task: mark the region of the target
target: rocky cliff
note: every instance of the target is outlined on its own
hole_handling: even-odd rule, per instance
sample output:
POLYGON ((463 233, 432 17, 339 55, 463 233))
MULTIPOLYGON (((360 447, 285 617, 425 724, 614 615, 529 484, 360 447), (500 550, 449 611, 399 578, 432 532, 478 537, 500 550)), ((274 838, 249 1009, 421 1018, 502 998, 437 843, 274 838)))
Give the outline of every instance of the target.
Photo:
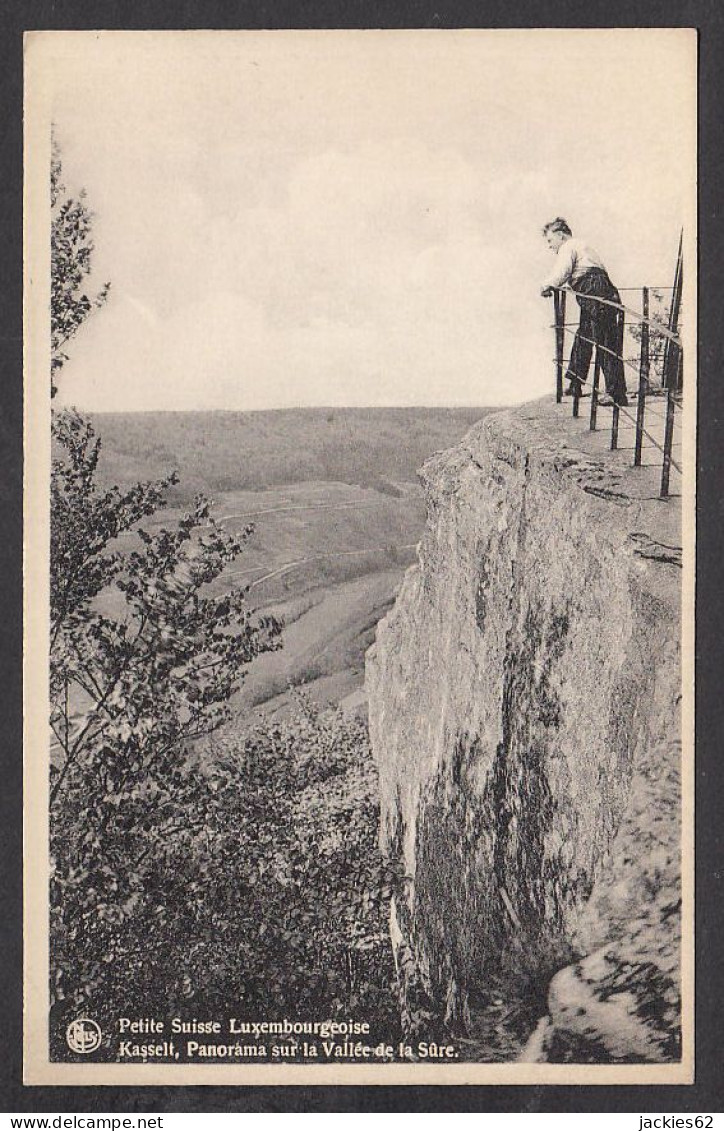
POLYGON ((657 500, 657 471, 631 468, 631 450, 608 453, 608 439, 548 400, 488 417, 469 432, 459 446, 429 459, 421 472, 429 513, 417 565, 408 570, 394 608, 380 624, 367 663, 371 740, 380 775, 383 850, 398 866, 401 879, 391 910, 391 929, 403 988, 402 1005, 407 1027, 453 1031, 468 1059, 541 1059, 589 1062, 678 1060, 680 1053, 680 542, 677 500, 657 500))

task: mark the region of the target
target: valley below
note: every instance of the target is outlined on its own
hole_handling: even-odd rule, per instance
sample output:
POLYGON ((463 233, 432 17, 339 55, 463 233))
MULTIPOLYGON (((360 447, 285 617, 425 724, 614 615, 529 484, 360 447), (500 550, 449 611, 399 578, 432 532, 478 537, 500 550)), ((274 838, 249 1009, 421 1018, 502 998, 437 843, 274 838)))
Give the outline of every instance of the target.
POLYGON ((240 586, 248 588, 248 604, 256 613, 273 615, 283 622, 283 648, 256 658, 232 702, 235 728, 288 712, 292 688, 303 687, 315 704, 365 712, 364 654, 373 641, 377 623, 391 608, 407 567, 413 563, 425 522, 425 502, 417 470, 432 453, 458 441, 468 428, 490 410, 482 408, 442 409, 313 409, 252 413, 190 413, 102 414, 93 420, 103 442, 101 469, 106 481, 123 484, 138 478, 155 478, 177 468, 180 482, 169 494, 169 504, 145 524, 149 531, 176 523, 199 492, 213 500, 212 516, 230 532, 240 534, 250 524, 254 529, 242 552, 212 587, 213 593, 240 586))

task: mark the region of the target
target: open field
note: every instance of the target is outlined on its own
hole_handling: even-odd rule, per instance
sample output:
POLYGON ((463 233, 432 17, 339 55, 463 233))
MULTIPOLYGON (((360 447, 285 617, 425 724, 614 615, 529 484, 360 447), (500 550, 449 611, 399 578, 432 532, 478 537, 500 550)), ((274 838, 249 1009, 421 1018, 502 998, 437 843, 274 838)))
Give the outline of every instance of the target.
POLYGON ((454 444, 486 409, 413 409, 323 410, 311 409, 256 413, 172 413, 96 416, 93 421, 103 441, 100 475, 107 484, 159 477, 177 467, 182 483, 170 494, 170 505, 144 524, 149 528, 173 525, 197 490, 214 498, 213 515, 233 532, 252 524, 255 530, 241 555, 217 582, 215 587, 248 586, 251 607, 280 616, 285 622, 283 650, 256 659, 235 702, 242 716, 286 710, 290 685, 305 685, 316 701, 361 708, 364 654, 373 639, 377 622, 391 606, 405 570, 415 559, 415 547, 425 524, 425 505, 416 470, 435 451, 454 444))
MULTIPOLYGON (((273 710, 286 705, 289 685, 305 684, 318 702, 338 703, 362 687, 364 652, 372 641, 377 620, 389 609, 406 567, 415 560, 415 547, 424 523, 425 509, 420 486, 401 483, 397 496, 344 484, 314 482, 254 493, 232 492, 219 494, 213 514, 232 532, 253 523, 255 529, 242 554, 217 581, 215 589, 248 586, 251 607, 281 617, 285 625, 283 650, 256 658, 236 702, 242 714, 266 703, 273 710)), ((180 507, 160 511, 146 527, 169 526, 184 512, 180 507)))
POLYGON ((314 590, 308 595, 309 605, 296 615, 292 604, 275 605, 272 610, 285 617, 284 648, 279 652, 262 655, 253 665, 236 701, 243 713, 266 703, 266 710, 276 711, 286 705, 289 685, 305 685, 318 703, 339 703, 348 700, 356 706, 362 701, 353 694, 361 689, 364 670, 364 653, 373 640, 377 621, 389 610, 401 579, 403 567, 380 569, 357 578, 314 590))

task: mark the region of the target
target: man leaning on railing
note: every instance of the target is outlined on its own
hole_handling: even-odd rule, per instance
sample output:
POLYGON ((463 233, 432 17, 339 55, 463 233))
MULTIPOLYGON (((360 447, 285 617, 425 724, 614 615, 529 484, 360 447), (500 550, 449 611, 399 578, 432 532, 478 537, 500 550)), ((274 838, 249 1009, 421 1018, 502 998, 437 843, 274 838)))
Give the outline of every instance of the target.
POLYGON ((549 247, 557 253, 555 269, 541 287, 541 294, 547 298, 555 289, 569 285, 576 294, 581 311, 578 329, 575 336, 566 374, 569 384, 565 396, 581 395, 587 378, 594 344, 600 346, 600 362, 606 386, 606 395, 598 399, 600 405, 628 405, 622 356, 623 346, 623 312, 607 303, 621 304, 619 292, 613 284, 599 255, 581 239, 574 238, 567 222, 559 217, 544 225, 543 232, 549 247), (599 302, 595 299, 604 299, 608 302, 599 302))

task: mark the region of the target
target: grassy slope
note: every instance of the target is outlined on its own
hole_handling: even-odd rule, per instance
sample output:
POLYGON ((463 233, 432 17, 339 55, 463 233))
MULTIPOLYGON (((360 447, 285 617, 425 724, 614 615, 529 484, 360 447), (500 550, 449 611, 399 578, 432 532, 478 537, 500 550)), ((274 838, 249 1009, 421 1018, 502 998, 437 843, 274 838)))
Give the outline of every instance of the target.
POLYGON ((287 624, 284 650, 256 660, 236 703, 243 713, 265 702, 272 710, 284 706, 288 684, 308 683, 317 700, 334 703, 360 692, 364 652, 373 639, 376 622, 389 608, 424 526, 424 503, 415 471, 435 451, 451 446, 489 409, 308 409, 253 413, 168 413, 96 415, 94 422, 103 442, 100 472, 103 481, 124 483, 159 476, 177 467, 182 479, 168 507, 146 525, 171 525, 193 494, 200 490, 216 499, 215 513, 232 531, 253 522, 256 531, 240 559, 220 578, 219 587, 252 584, 249 600, 254 607, 282 614, 287 624))

